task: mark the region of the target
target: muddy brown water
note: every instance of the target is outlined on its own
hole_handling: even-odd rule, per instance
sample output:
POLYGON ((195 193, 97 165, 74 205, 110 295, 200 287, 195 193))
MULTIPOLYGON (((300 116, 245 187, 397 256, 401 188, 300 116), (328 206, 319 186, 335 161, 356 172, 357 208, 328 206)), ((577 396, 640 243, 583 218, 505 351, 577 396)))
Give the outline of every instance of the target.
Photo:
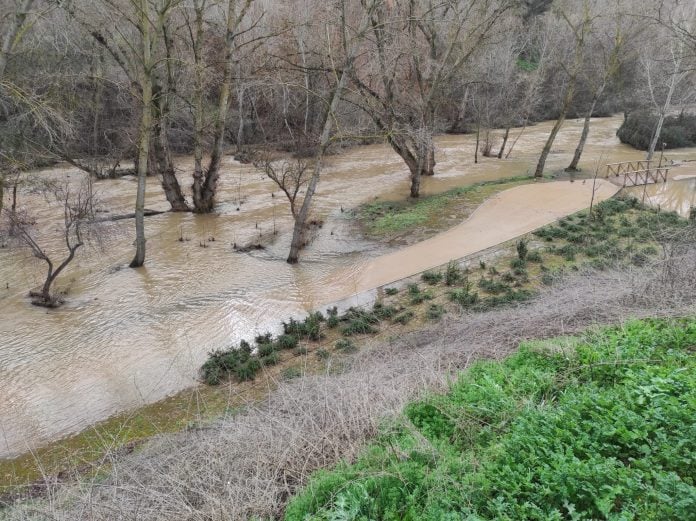
MULTIPOLYGON (((388 247, 362 240, 347 214, 340 211, 376 198, 396 200, 408 195, 407 171, 400 159, 384 144, 353 148, 330 158, 316 198, 316 215, 325 220, 298 266, 288 266, 284 261, 290 241, 290 223, 287 206, 277 189, 256 170, 226 157, 216 215, 165 214, 146 219, 147 266, 137 270, 126 268, 133 252, 133 220, 120 221, 102 227, 103 238, 79 251, 76 260, 58 281, 58 288, 67 292, 67 304, 59 310, 43 310, 29 305, 26 292, 41 283, 45 267, 27 251, 9 247, 0 250, 0 458, 14 455, 84 428, 115 413, 160 399, 195 383, 197 370, 209 351, 230 345, 257 332, 276 329, 282 319, 346 298, 365 288, 358 287, 359 271, 373 259, 395 254, 388 247), (241 254, 234 251, 233 244, 247 244, 274 231, 278 232, 268 249, 241 254)), ((423 180, 423 194, 437 193, 459 186, 531 172, 552 123, 548 122, 527 128, 509 160, 485 159, 473 165, 474 136, 443 136, 437 139, 437 176, 423 180)), ((643 154, 620 144, 614 134, 622 119, 607 118, 594 121, 582 166, 591 170, 597 164, 642 158, 643 154)), ((686 212, 694 200, 696 177, 648 188, 647 196, 658 205, 686 212)), ((133 178, 96 183, 105 215, 131 212, 136 187, 133 178)), ((35 194, 20 193, 20 204, 34 210, 39 235, 52 250, 60 246, 55 234, 61 217, 35 194)), ((561 131, 547 165, 550 171, 567 165, 580 132, 580 121, 569 121, 561 131)), ((165 210, 167 206, 156 180, 150 178, 146 207, 165 210)), ((82 175, 73 169, 61 166, 40 172, 39 176, 78 181, 82 175)), ((191 158, 179 158, 178 165, 183 183, 190 184, 191 158)), ((666 153, 668 159, 696 160, 696 148, 666 153)), ((696 163, 680 166, 677 174, 689 176, 696 173, 696 163)), ((384 280, 369 276, 370 285, 391 282, 390 270, 382 270, 384 280)), ((523 201, 531 207, 543 205, 543 198, 523 201)), ((447 241, 440 241, 438 248, 447 248, 447 241)), ((416 247, 412 255, 423 255, 416 247)))

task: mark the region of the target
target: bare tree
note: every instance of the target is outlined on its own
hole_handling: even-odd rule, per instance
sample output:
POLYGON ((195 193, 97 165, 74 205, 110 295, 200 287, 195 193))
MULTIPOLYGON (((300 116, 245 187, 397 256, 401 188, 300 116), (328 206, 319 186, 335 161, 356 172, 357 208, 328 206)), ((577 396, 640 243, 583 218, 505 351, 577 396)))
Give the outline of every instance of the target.
POLYGON ((574 17, 572 13, 565 10, 562 5, 557 11, 559 15, 567 25, 572 37, 573 45, 573 58, 568 69, 562 61, 561 64, 567 73, 567 79, 558 116, 543 148, 535 170, 534 177, 539 178, 543 176, 546 161, 556 137, 563 124, 574 99, 578 76, 583 63, 585 47, 588 33, 591 27, 592 17, 588 0, 584 0, 580 14, 574 17))
POLYGON ((434 174, 435 154, 432 137, 436 129, 436 116, 450 81, 468 62, 471 57, 488 39, 497 23, 512 6, 511 1, 469 0, 458 2, 436 2, 432 0, 406 0, 381 3, 371 16, 369 42, 373 48, 363 64, 355 69, 352 79, 360 96, 360 104, 408 167, 411 179, 410 196, 419 197, 421 176, 434 174))
POLYGON ((302 158, 275 161, 268 156, 261 157, 257 156, 251 160, 255 166, 263 171, 269 179, 273 181, 281 190, 285 195, 289 203, 291 213, 293 220, 297 220, 303 199, 301 196, 302 189, 308 184, 311 174, 311 166, 308 161, 302 158))
POLYGON ((39 291, 30 291, 30 296, 34 305, 46 307, 56 307, 63 303, 62 297, 51 292, 52 285, 65 268, 74 260, 77 250, 84 245, 88 231, 89 222, 93 217, 93 210, 95 202, 91 183, 88 181, 81 184, 77 190, 73 189, 68 183, 61 184, 45 183, 39 188, 49 205, 58 205, 63 211, 63 221, 59 232, 66 251, 65 255, 61 260, 57 260, 52 252, 43 244, 42 239, 38 237, 32 220, 25 214, 14 209, 5 211, 6 217, 9 221, 14 234, 25 246, 29 248, 35 257, 46 263, 47 267, 46 277, 39 291))
MULTIPOLYGON (((196 94, 195 98, 196 108, 196 132, 194 157, 195 161, 192 190, 195 212, 206 213, 213 209, 223 152, 225 129, 235 68, 235 53, 238 47, 238 30, 249 9, 252 4, 253 0, 244 0, 239 8, 237 0, 228 0, 226 20, 224 69, 222 82, 218 99, 218 106, 214 116, 213 128, 214 137, 209 164, 204 172, 202 165, 202 134, 203 130, 202 109, 203 100, 202 95, 202 77, 197 77, 196 94)), ((193 43, 197 74, 202 74, 200 63, 202 63, 201 47, 203 16, 206 2, 195 1, 195 18, 196 36, 193 43)))
MULTIPOLYGON (((614 30, 603 33, 603 27, 594 27, 592 32, 594 36, 589 44, 592 60, 585 60, 586 70, 586 77, 591 97, 584 120, 580 138, 572 159, 566 170, 572 172, 578 170, 578 166, 590 129, 590 121, 599 100, 602 96, 608 83, 614 80, 619 71, 622 53, 626 50, 626 38, 634 35, 627 35, 622 23, 623 13, 618 11, 614 13, 614 30)), ((601 20, 609 17, 602 17, 601 20)), ((600 22, 595 22, 596 26, 600 22)))

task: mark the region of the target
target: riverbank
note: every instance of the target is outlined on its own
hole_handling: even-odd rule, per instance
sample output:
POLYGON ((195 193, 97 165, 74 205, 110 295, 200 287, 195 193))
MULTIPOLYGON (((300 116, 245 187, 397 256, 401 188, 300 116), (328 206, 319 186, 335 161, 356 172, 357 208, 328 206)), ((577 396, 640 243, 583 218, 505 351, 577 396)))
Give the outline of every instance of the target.
POLYGON ((244 382, 234 377, 218 387, 199 386, 182 392, 171 398, 98 424, 80 434, 18 458, 0 462, 0 477, 5 497, 37 493, 45 489, 45 480, 63 479, 76 474, 106 473, 113 458, 135 450, 149 437, 183 430, 204 428, 226 417, 257 406, 280 385, 299 376, 340 370, 353 351, 368 343, 383 342, 424 329, 462 311, 483 311, 529 299, 544 287, 555 283, 565 274, 588 268, 604 269, 618 264, 635 267, 653 262, 660 246, 655 240, 658 233, 684 226, 684 221, 637 207, 633 203, 610 200, 598 206, 596 221, 590 223, 582 212, 559 221, 558 225, 544 227, 535 234, 524 238, 526 252, 521 251, 519 242, 508 242, 474 259, 465 259, 455 265, 408 278, 378 293, 380 308, 368 309, 360 316, 352 315, 330 327, 322 322, 320 339, 298 338, 299 344, 292 350, 278 350, 276 362, 263 365, 254 382, 244 382))
MULTIPOLYGON (((5 513, 8 519, 25 519, 30 515, 60 515, 79 520, 82 512, 89 512, 90 521, 113 519, 113 512, 142 519, 160 519, 164 511, 171 518, 214 512, 226 519, 280 517, 289 497, 306 483, 312 470, 331 466, 341 459, 350 460, 360 452, 364 441, 376 434, 387 416, 399 413, 407 402, 433 391, 446 390, 454 374, 481 357, 501 358, 514 350, 521 340, 549 338, 579 332, 595 324, 614 324, 631 317, 684 315, 696 312, 695 252, 691 249, 667 260, 639 268, 574 273, 548 288, 527 304, 481 313, 450 313, 413 333, 393 335, 385 340, 370 341, 338 367, 333 365, 319 374, 282 381, 262 402, 201 428, 192 428, 175 435, 159 436, 132 453, 108 458, 114 472, 97 480, 83 479, 80 485, 45 483, 51 502, 37 500, 25 506, 16 505, 5 513), (670 281, 662 277, 669 264, 670 281)), ((65 477, 80 480, 79 474, 65 477)))
MULTIPOLYGON (((6 456, 32 450, 120 413, 158 401, 195 384, 197 370, 211 350, 223 348, 275 328, 289 316, 297 317, 345 295, 355 296, 355 277, 338 277, 396 249, 394 244, 363 238, 346 209, 377 201, 401 201, 408 195, 408 174, 402 160, 383 144, 354 148, 328 159, 316 199, 316 214, 325 223, 297 266, 285 264, 292 225, 285 201, 260 171, 224 157, 217 213, 203 216, 168 212, 147 219, 148 262, 142 270, 126 269, 132 254, 133 223, 121 220, 109 226, 102 241, 86 246, 57 281, 57 290, 67 292, 65 308, 52 312, 39 311, 28 304, 25 294, 45 276, 44 266, 24 250, 0 248, 0 338, 0 396, 0 455, 6 456), (275 231, 274 240, 266 249, 240 254, 232 246, 248 244, 275 231)), ((475 136, 441 136, 437 138, 437 175, 423 179, 424 198, 454 189, 530 173, 552 124, 547 121, 526 129, 509 159, 481 158, 474 164, 475 136)), ((618 144, 614 133, 621 117, 594 120, 582 163, 583 173, 592 172, 595 164, 639 157, 640 153, 618 144)), ((131 212, 135 183, 130 179, 97 182, 104 216, 131 212)), ((37 230, 52 246, 61 247, 61 238, 53 233, 63 214, 51 214, 36 194, 21 191, 18 202, 36 210, 37 230)), ((560 172, 570 159, 582 127, 582 121, 567 121, 549 158, 548 171, 560 172)), ((148 182, 147 208, 166 209, 166 203, 158 183, 148 182)), ((79 173, 61 166, 36 175, 79 181, 79 173)), ((183 184, 189 184, 193 158, 179 157, 176 165, 183 184)), ((447 219, 445 225, 458 224, 457 218, 447 219)))

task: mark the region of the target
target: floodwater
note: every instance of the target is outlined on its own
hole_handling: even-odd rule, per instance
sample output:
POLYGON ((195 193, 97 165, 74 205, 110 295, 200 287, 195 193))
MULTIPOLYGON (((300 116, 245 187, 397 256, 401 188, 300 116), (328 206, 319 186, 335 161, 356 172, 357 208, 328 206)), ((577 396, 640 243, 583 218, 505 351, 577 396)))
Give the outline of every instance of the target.
MULTIPOLYGON (((25 295, 43 280, 44 265, 24 249, 0 248, 0 457, 10 456, 82 429, 117 412, 158 400, 195 383, 197 370, 209 351, 230 345, 257 332, 278 328, 279 321, 398 278, 389 268, 369 269, 394 250, 361 239, 347 213, 341 211, 373 199, 402 199, 409 193, 406 167, 386 145, 370 145, 351 149, 330 158, 317 193, 315 215, 325 221, 298 266, 286 265, 291 223, 283 196, 260 172, 226 157, 219 198, 218 214, 205 216, 169 213, 146 218, 147 266, 136 271, 126 267, 133 254, 133 221, 125 220, 107 224, 100 231, 101 239, 85 246, 58 281, 57 288, 67 292, 67 304, 56 311, 31 307, 25 295), (244 245, 271 234, 278 231, 267 250, 236 253, 232 244, 244 245)), ((437 176, 423 180, 423 194, 436 193, 453 187, 531 172, 552 123, 527 127, 509 160, 485 159, 473 165, 474 136, 442 136, 437 141, 437 176)), ((620 144, 615 136, 621 118, 596 119, 585 150, 583 168, 642 157, 642 153, 620 144)), ((61 248, 56 232, 62 216, 36 194, 20 193, 20 204, 33 211, 40 239, 50 251, 61 248)), ((104 216, 131 212, 136 187, 133 178, 96 182, 104 216)), ((694 178, 649 188, 648 193, 664 207, 684 208, 693 203, 694 178)), ((546 166, 550 171, 568 164, 580 132, 580 121, 569 121, 560 133, 546 166)), ((491 239, 512 233, 503 221, 516 218, 525 230, 535 223, 533 213, 514 213, 499 204, 486 214, 491 239)), ((515 204, 544 211, 550 200, 539 192, 520 192, 515 204)), ((165 210, 167 206, 157 182, 150 178, 146 207, 165 210)), ((80 179, 82 174, 64 166, 40 172, 41 177, 80 179)), ((445 240, 431 246, 438 251, 432 262, 463 254, 445 240)), ((178 160, 182 182, 190 185, 191 158, 178 160)), ((696 159, 696 148, 667 153, 667 159, 696 159)), ((424 254, 418 249, 401 253, 403 259, 424 254)), ((573 199, 572 208, 587 206, 581 199, 573 199)), ((574 184, 580 197, 586 198, 580 182, 574 184)), ((673 171, 690 175, 688 164, 673 171)), ((559 215, 549 210, 545 219, 559 215)))

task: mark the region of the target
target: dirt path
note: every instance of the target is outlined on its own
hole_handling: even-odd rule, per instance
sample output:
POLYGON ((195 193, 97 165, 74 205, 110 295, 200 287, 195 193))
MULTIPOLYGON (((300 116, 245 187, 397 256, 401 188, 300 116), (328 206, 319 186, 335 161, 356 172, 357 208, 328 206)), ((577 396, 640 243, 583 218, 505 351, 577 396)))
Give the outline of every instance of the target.
MULTIPOLYGON (((484 202, 466 221, 434 237, 363 263, 346 272, 336 275, 335 280, 347 277, 352 280, 355 293, 366 291, 445 264, 451 260, 467 256, 515 238, 589 206, 592 194, 592 185, 591 181, 583 182, 560 181, 556 182, 524 185, 501 192, 484 202)), ((605 180, 598 180, 595 201, 600 202, 614 195, 620 188, 605 180)))

